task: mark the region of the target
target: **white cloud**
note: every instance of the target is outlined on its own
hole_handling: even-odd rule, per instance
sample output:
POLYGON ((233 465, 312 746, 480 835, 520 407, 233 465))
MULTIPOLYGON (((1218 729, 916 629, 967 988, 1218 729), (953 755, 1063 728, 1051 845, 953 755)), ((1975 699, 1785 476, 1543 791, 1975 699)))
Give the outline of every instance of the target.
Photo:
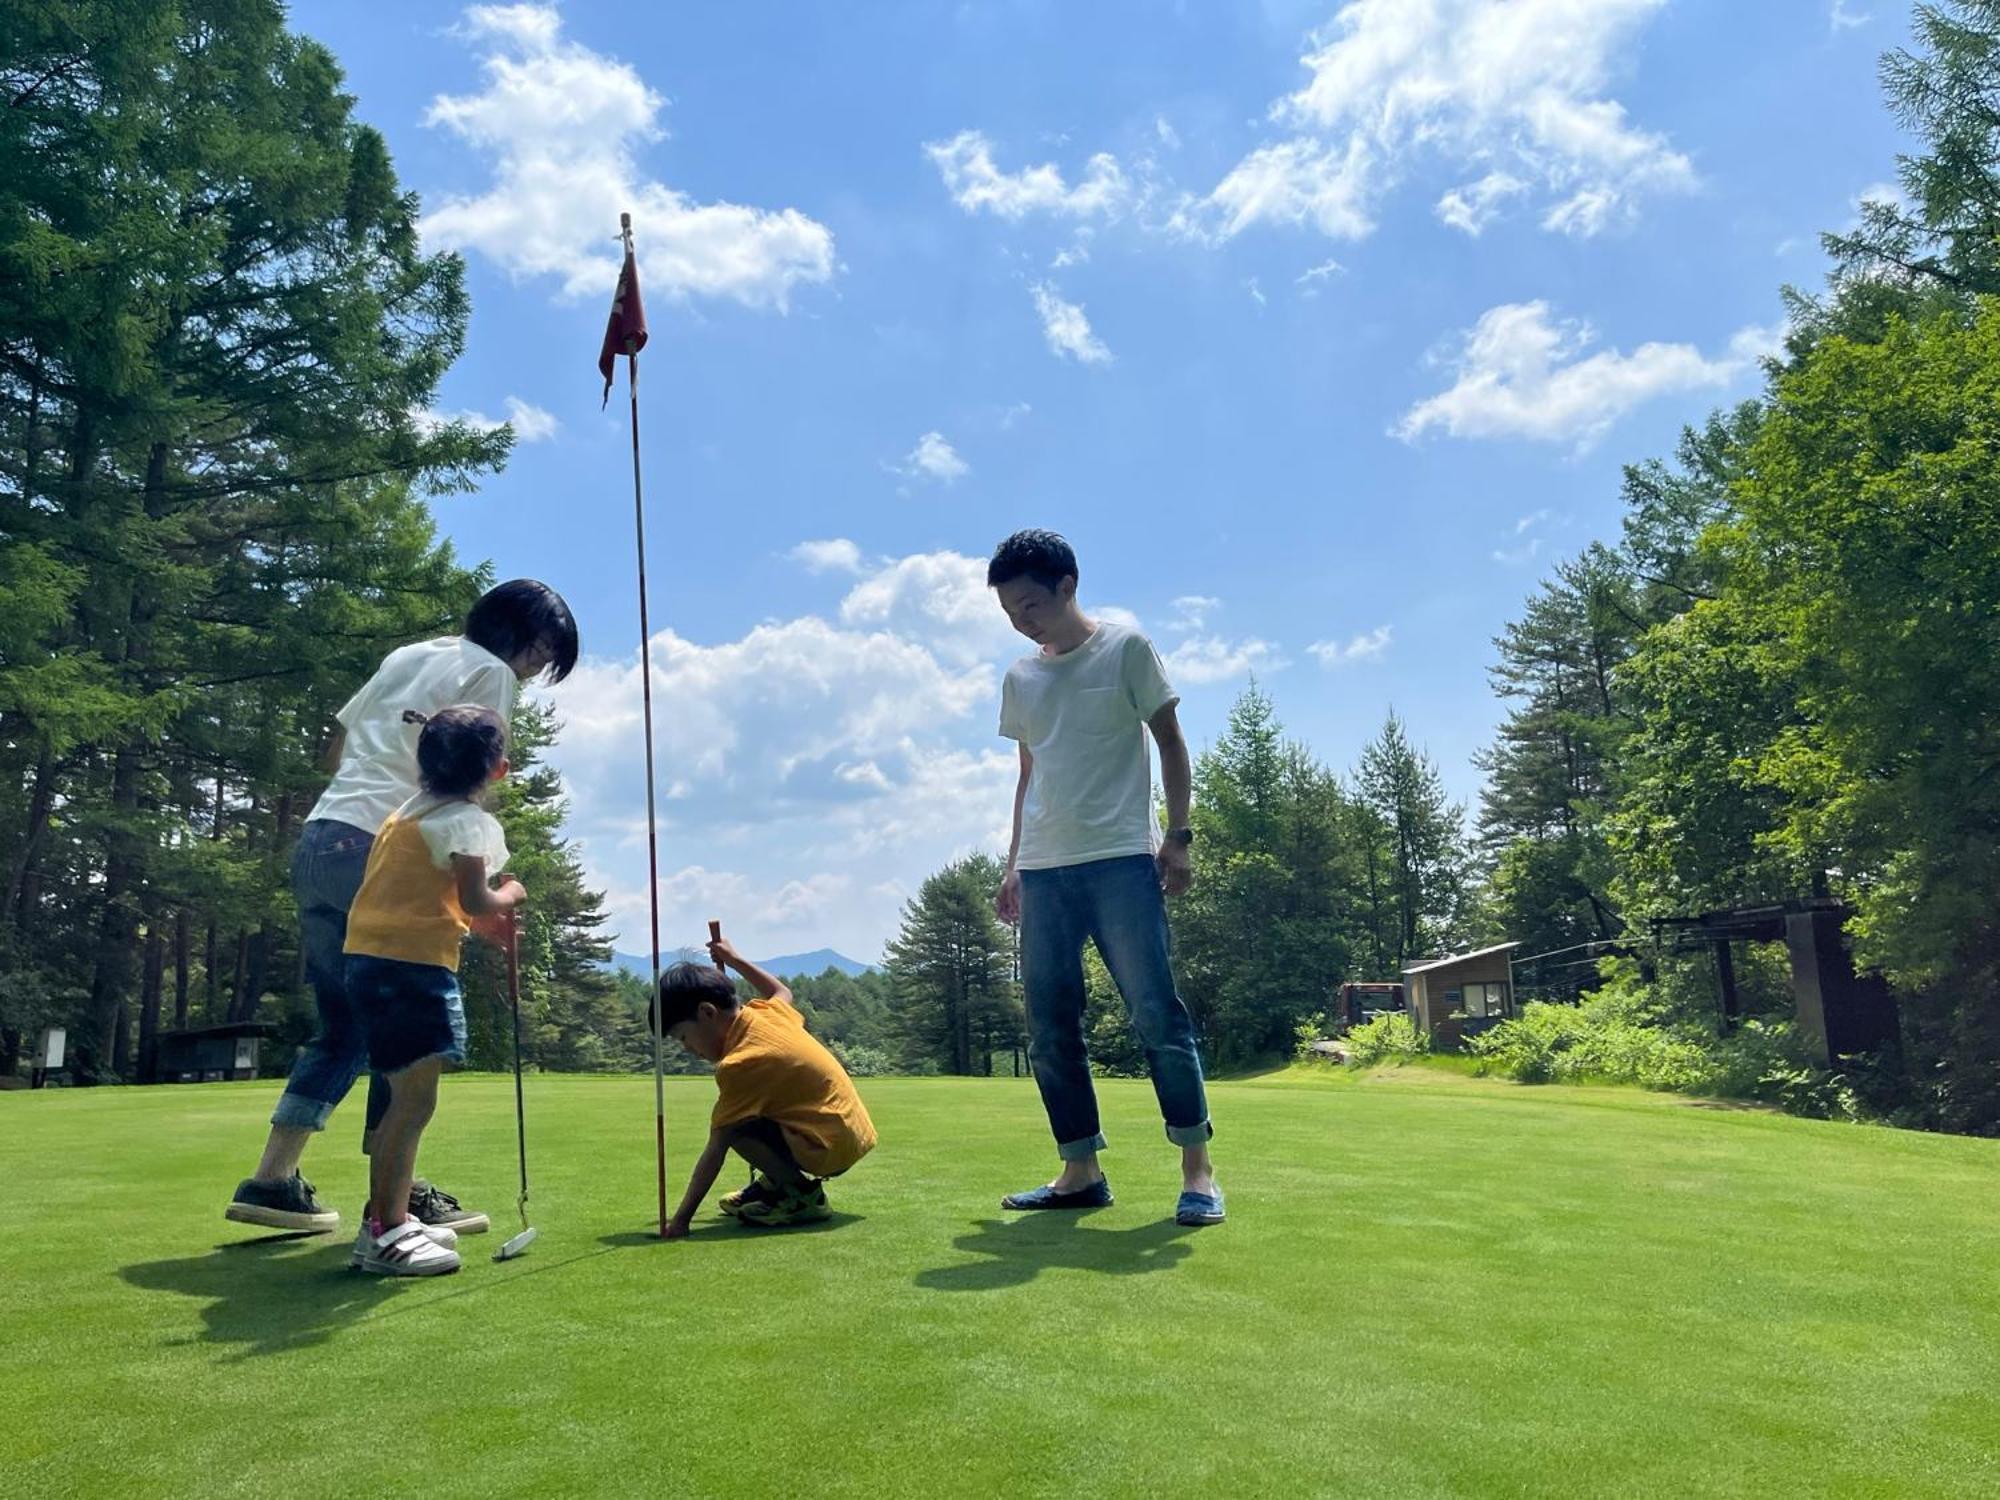
POLYGON ((1437 203, 1435 211, 1441 221, 1476 238, 1498 213, 1502 202, 1528 190, 1528 184, 1509 173, 1496 171, 1488 174, 1475 182, 1446 192, 1437 203))
POLYGON ((1518 536, 1523 534, 1550 518, 1551 511, 1545 508, 1518 518, 1514 527, 1514 534, 1518 536))
POLYGON ((511 426, 517 442, 526 443, 549 440, 557 434, 560 424, 553 414, 518 397, 511 395, 505 398, 507 417, 495 418, 476 410, 447 411, 441 410, 412 410, 412 420, 420 430, 431 431, 446 423, 461 423, 483 432, 495 431, 503 426, 511 426))
POLYGON ((1222 601, 1215 597, 1196 595, 1180 596, 1171 602, 1177 615, 1168 628, 1186 631, 1200 630, 1204 627, 1208 615, 1222 607, 1222 601))
POLYGON ((968 213, 989 212, 1011 221, 1036 213, 1078 218, 1115 216, 1130 200, 1132 189, 1114 155, 1102 152, 1089 159, 1082 177, 1072 186, 1055 164, 1046 163, 1011 173, 1001 171, 994 161, 992 144, 980 130, 964 130, 950 140, 925 144, 924 152, 937 168, 954 201, 968 213))
POLYGON ((1022 420, 1032 414, 1033 409, 1030 403, 1024 401, 1011 404, 1002 410, 999 419, 999 425, 1002 430, 1010 430, 1022 420))
MULTIPOLYGON (((752 953, 831 947, 873 960, 909 886, 951 858, 1005 848, 1017 758, 993 733, 1000 663, 1022 646, 984 585, 984 562, 947 551, 866 563, 853 543, 837 539, 800 545, 792 556, 857 575, 834 620, 810 616, 765 622, 736 639, 703 644, 666 629, 653 637, 653 684, 661 824, 663 941, 670 947, 698 939, 706 917, 718 916, 752 953)), ((550 755, 572 799, 571 822, 593 883, 604 886, 622 949, 637 952, 646 940, 643 749, 637 650, 619 658, 588 658, 548 697, 565 725, 550 755)))
POLYGON ((550 5, 470 7, 458 33, 483 50, 484 89, 476 94, 436 96, 426 116, 489 159, 493 181, 483 193, 440 195, 422 223, 427 246, 480 251, 519 279, 554 277, 562 298, 608 297, 616 278, 616 229, 620 210, 632 210, 644 288, 653 295, 728 297, 751 306, 784 308, 795 285, 828 281, 834 270, 833 238, 826 227, 793 208, 772 211, 725 202, 699 203, 641 171, 638 150, 664 133, 656 120, 665 102, 630 65, 563 38, 560 13, 550 5))
POLYGON ((1485 171, 1478 183, 1448 191, 1436 207, 1445 222, 1475 234, 1504 200, 1533 190, 1554 201, 1541 220, 1546 228, 1585 237, 1628 221, 1646 196, 1695 186, 1694 166, 1662 136, 1634 125, 1608 92, 1618 63, 1664 0, 1351 0, 1308 42, 1306 86, 1274 103, 1269 118, 1294 133, 1253 149, 1191 215, 1224 239, 1258 223, 1312 223, 1331 237, 1360 238, 1372 229, 1371 203, 1431 158, 1485 171))
POLYGON ((1535 537, 1516 547, 1495 549, 1491 555, 1494 561, 1506 566, 1519 566, 1527 564, 1540 554, 1544 539, 1535 537))
POLYGON ((1053 257, 1050 263, 1050 269, 1057 270, 1088 263, 1091 258, 1091 246, 1095 232, 1090 225, 1081 225, 1076 228, 1071 244, 1053 257))
POLYGON ((1245 288, 1250 296, 1260 307, 1266 305, 1268 299, 1261 289, 1259 278, 1254 276, 1247 279, 1244 283, 1245 288))
POLYGON ((933 430, 923 434, 901 464, 891 466, 893 471, 918 480, 930 480, 949 485, 971 472, 969 465, 942 434, 933 430))
POLYGON ((1301 289, 1300 295, 1306 298, 1316 298, 1319 294, 1323 283, 1344 270, 1343 266, 1336 260, 1330 258, 1304 271, 1296 278, 1293 284, 1301 289))
POLYGON ((850 540, 841 538, 801 542, 788 555, 814 573, 837 572, 858 573, 862 571, 861 553, 857 545, 850 540))
POLYGON ((1228 239, 1258 222, 1311 223, 1330 238, 1361 239, 1375 227, 1365 207, 1372 159, 1368 144, 1358 135, 1350 138, 1345 150, 1335 150, 1310 139, 1297 139, 1261 147, 1241 160, 1204 200, 1182 216, 1187 232, 1201 238, 1228 239))
POLYGON ((1163 660, 1170 680, 1178 684, 1201 686, 1229 680, 1255 672, 1272 672, 1281 670, 1288 664, 1272 643, 1253 637, 1233 641, 1219 636, 1193 636, 1177 645, 1163 660))
POLYGON ((1745 328, 1733 337, 1727 351, 1711 358, 1688 344, 1647 343, 1626 354, 1611 349, 1585 354, 1594 334, 1583 322, 1553 320, 1546 301, 1492 307, 1466 335, 1451 364, 1455 378, 1452 387, 1413 406, 1392 431, 1409 442, 1436 428, 1461 438, 1517 437, 1589 446, 1621 416, 1646 401, 1671 393, 1723 387, 1742 375, 1777 344, 1778 334, 1764 328, 1745 328))
POLYGON ((1086 364, 1109 363, 1113 357, 1110 350, 1094 335, 1082 306, 1065 301, 1049 283, 1038 283, 1030 289, 1035 305, 1042 322, 1045 338, 1051 351, 1060 357, 1066 355, 1086 364))
POLYGON ((1155 129, 1158 140, 1169 150, 1180 150, 1182 143, 1181 137, 1167 119, 1163 115, 1156 116, 1155 129))
POLYGON ((927 649, 953 664, 964 666, 1006 658, 1025 650, 986 584, 986 561, 947 550, 911 555, 883 563, 860 580, 842 601, 839 614, 842 625, 858 630, 886 631, 898 638, 923 640, 927 649))
POLYGON ((1853 29, 1869 24, 1873 18, 1871 14, 1857 12, 1849 9, 1844 0, 1832 0, 1829 17, 1829 27, 1832 32, 1837 33, 1844 30, 1853 29))
POLYGON ((1894 183, 1879 181, 1865 187, 1855 194, 1852 203, 1857 213, 1870 205, 1900 210, 1907 207, 1907 201, 1901 187, 1894 183))
POLYGON ((506 397, 507 420, 520 442, 536 442, 553 438, 559 430, 559 423, 551 413, 514 396, 506 397))
POLYGON ((1306 649, 1329 671, 1351 663, 1376 659, 1385 654, 1392 640, 1392 627, 1385 624, 1363 634, 1357 634, 1344 643, 1331 639, 1315 642, 1306 649))

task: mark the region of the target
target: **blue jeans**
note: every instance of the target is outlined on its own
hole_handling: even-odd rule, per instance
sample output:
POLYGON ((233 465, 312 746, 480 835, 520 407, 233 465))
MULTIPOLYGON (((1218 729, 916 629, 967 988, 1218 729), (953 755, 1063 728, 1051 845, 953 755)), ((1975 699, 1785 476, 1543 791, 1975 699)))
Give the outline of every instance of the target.
MULTIPOLYGON (((314 990, 320 1027, 295 1062, 270 1123, 320 1131, 367 1065, 366 1033, 346 994, 344 945, 348 914, 360 886, 374 834, 338 821, 320 819, 305 824, 291 867, 307 978, 314 990)), ((388 1107, 387 1083, 378 1075, 371 1078, 366 1124, 371 1131, 388 1107)))
POLYGON ((1094 940, 1120 993, 1144 1050, 1169 1140, 1182 1147, 1203 1145, 1212 1135, 1193 1021, 1175 988, 1170 962, 1167 914, 1154 859, 1144 854, 1021 873, 1021 960, 1030 1038, 1030 1060, 1062 1159, 1086 1158, 1105 1147, 1085 1046, 1084 940, 1094 940))

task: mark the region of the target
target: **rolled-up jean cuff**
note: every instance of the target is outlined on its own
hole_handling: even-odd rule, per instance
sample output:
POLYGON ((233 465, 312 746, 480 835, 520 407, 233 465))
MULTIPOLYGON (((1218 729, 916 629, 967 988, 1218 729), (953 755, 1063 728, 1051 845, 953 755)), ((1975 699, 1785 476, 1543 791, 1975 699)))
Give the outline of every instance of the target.
POLYGON ((1212 1122, 1205 1120, 1198 1125, 1185 1127, 1165 1126, 1165 1133, 1170 1142, 1184 1148, 1205 1145, 1213 1136, 1212 1122))
POLYGON ((270 1122, 274 1126, 309 1129, 316 1132, 325 1130, 335 1104, 288 1091, 281 1095, 270 1122))
POLYGON ((1057 1147, 1059 1158, 1066 1161, 1085 1159, 1094 1155, 1106 1148, 1106 1140, 1101 1132, 1091 1137, 1075 1141, 1060 1143, 1057 1147))

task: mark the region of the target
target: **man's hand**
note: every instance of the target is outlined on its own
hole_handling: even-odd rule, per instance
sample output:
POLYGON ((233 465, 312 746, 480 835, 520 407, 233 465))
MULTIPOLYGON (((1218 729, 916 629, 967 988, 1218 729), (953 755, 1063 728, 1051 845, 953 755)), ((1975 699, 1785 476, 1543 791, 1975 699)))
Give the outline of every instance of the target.
POLYGON ((1018 871, 1010 868, 1004 876, 995 899, 995 911, 999 920, 1008 926, 1018 925, 1020 918, 1021 877, 1018 871))
POLYGON ((1176 841, 1169 841, 1162 844, 1156 856, 1156 865, 1162 890, 1167 897, 1176 897, 1185 893, 1193 884, 1193 871, 1190 852, 1187 846, 1176 841))

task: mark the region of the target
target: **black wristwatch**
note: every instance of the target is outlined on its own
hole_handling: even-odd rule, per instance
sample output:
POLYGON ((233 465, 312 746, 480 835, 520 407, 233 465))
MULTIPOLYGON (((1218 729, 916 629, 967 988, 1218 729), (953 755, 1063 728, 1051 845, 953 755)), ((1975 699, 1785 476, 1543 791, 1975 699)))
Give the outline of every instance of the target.
POLYGON ((1194 831, 1188 827, 1167 830, 1164 836, 1166 842, 1178 844, 1185 848, 1191 846, 1194 841, 1194 831))

